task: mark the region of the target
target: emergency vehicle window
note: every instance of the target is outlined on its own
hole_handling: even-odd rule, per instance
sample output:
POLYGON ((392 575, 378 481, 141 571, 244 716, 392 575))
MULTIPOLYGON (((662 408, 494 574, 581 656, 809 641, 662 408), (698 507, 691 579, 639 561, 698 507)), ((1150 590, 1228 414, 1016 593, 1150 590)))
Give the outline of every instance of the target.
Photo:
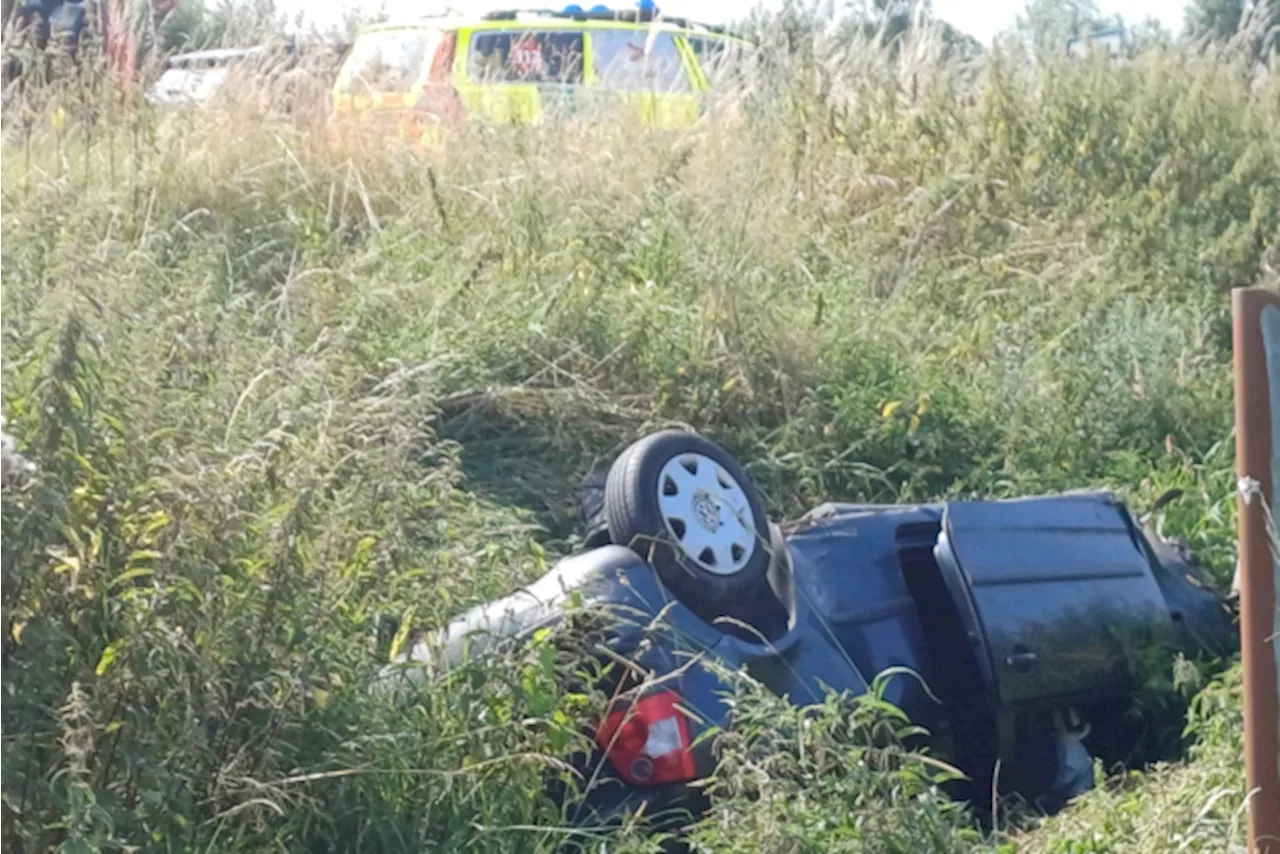
POLYGON ((674 39, 670 33, 649 31, 638 29, 597 30, 591 33, 595 74, 605 88, 625 91, 644 90, 666 93, 692 92, 692 89, 674 39))
POLYGON ((468 61, 468 75, 479 82, 538 83, 556 83, 565 84, 580 83, 583 78, 583 36, 581 32, 498 32, 473 33, 468 61))

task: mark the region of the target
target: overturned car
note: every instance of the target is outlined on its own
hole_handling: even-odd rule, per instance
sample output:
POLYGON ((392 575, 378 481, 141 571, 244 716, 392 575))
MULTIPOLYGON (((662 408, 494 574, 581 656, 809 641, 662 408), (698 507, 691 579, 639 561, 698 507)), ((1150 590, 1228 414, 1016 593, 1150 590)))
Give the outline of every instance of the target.
POLYGON ((699 735, 734 725, 721 672, 743 668, 771 691, 800 706, 820 702, 828 691, 866 693, 875 675, 897 670, 883 696, 929 733, 928 743, 969 777, 963 792, 981 809, 994 789, 1057 805, 1092 785, 1091 753, 1109 760, 1132 750, 1125 716, 1146 652, 1159 648, 1202 659, 1229 657, 1239 646, 1233 611, 1202 574, 1185 548, 1140 522, 1109 492, 1088 492, 1007 500, 905 505, 824 504, 783 527, 769 522, 757 491, 736 460, 712 441, 690 433, 663 430, 626 448, 584 500, 587 545, 527 588, 467 612, 388 666, 384 680, 440 672, 498 643, 518 643, 560 620, 569 599, 608 622, 607 654, 628 660, 648 678, 608 686, 616 700, 601 720, 588 722, 596 750, 577 759, 593 782, 578 815, 593 823, 634 813, 699 812, 704 795, 696 783, 716 769, 715 741, 699 735))

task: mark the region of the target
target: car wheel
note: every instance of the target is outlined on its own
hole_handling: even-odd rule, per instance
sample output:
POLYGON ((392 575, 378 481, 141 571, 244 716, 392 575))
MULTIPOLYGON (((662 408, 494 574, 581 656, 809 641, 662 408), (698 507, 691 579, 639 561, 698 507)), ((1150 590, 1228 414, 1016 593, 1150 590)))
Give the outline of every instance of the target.
POLYGON ((724 615, 751 621, 758 603, 752 598, 765 587, 772 549, 768 520, 759 494, 736 460, 715 443, 690 433, 671 430, 648 435, 624 451, 611 466, 606 483, 604 511, 612 542, 628 546, 650 562, 666 586, 698 615, 711 619, 724 615))

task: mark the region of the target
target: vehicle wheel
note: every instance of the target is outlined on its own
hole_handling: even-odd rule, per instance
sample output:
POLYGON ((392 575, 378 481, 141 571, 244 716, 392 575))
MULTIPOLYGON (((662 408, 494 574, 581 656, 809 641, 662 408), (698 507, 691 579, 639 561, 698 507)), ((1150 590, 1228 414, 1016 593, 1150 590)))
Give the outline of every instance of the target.
POLYGON ((614 462, 607 477, 604 510, 612 542, 628 546, 650 562, 663 582, 689 607, 707 619, 728 615, 750 622, 756 610, 754 595, 764 589, 772 553, 767 515, 755 487, 732 456, 711 441, 689 433, 673 430, 652 434, 629 447, 614 462))

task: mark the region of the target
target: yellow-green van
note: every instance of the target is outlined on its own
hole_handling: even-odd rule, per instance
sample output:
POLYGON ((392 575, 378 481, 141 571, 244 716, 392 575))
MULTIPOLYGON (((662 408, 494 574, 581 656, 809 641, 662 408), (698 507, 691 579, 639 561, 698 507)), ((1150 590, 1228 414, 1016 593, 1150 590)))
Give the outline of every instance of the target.
POLYGON ((353 124, 399 133, 412 141, 428 142, 439 127, 466 120, 530 124, 585 110, 590 104, 611 99, 630 106, 645 125, 661 128, 688 127, 705 111, 708 99, 748 45, 715 29, 678 19, 666 19, 638 10, 610 11, 598 6, 587 12, 573 5, 560 12, 534 11, 491 12, 482 16, 447 15, 367 27, 355 38, 333 85, 331 119, 334 125, 353 124))

